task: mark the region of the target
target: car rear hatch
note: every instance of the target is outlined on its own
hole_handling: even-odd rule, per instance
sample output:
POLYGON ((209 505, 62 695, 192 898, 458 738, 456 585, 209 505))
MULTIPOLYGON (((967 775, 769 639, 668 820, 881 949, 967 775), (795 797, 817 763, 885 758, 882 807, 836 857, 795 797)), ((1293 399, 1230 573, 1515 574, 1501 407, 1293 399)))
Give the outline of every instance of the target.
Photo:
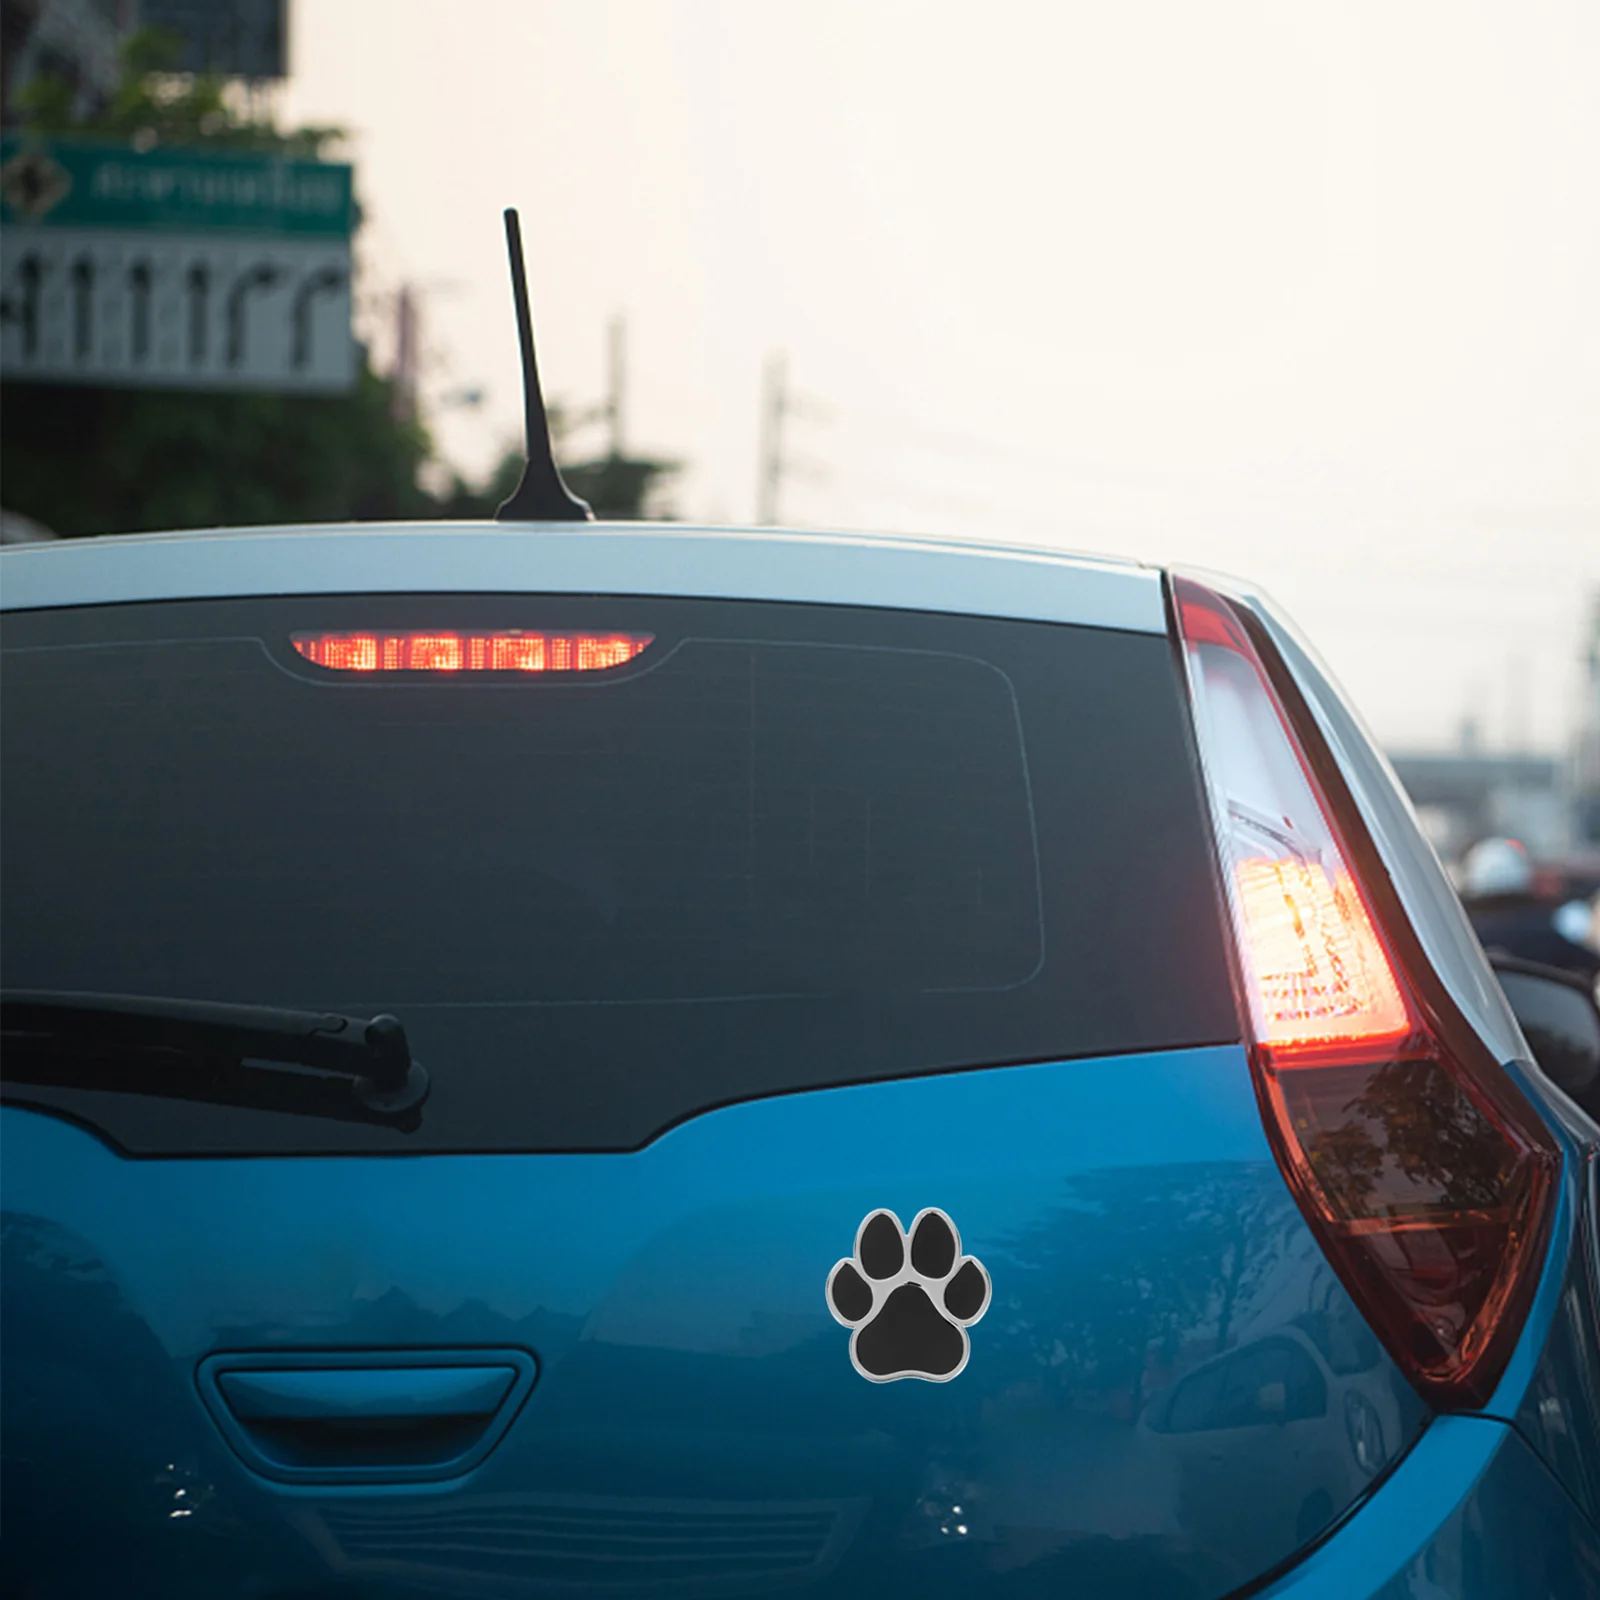
POLYGON ((1242 1039, 1214 849, 1177 652, 1167 633, 830 606, 606 596, 330 595, 38 611, 6 619, 3 985, 112 1009, 126 995, 400 1019, 429 1095, 400 1115, 319 1069, 174 1041, 162 1050, 68 1040, 37 1014, 8 1040, 4 1262, 7 1567, 30 1595, 926 1593, 1222 1596, 1283 1564, 1360 1499, 1423 1427, 1428 1412, 1350 1300, 1278 1172, 1242 1039))

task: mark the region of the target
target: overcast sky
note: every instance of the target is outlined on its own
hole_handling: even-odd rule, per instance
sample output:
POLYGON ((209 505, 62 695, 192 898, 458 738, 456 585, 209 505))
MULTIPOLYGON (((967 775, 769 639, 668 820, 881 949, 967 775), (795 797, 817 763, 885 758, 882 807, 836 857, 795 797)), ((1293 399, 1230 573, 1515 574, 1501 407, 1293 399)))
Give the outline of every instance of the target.
POLYGON ((520 396, 499 209, 522 207, 546 391, 580 404, 603 394, 607 319, 627 316, 629 447, 684 461, 674 500, 689 519, 746 522, 755 515, 761 367, 781 349, 798 400, 780 509, 785 522, 961 533, 1208 565, 1252 576, 1288 606, 1388 743, 1446 745, 1474 712, 1492 746, 1556 747, 1575 712, 1583 619, 1600 585, 1600 11, 1594 0, 1079 0, 1025 4, 901 0, 295 0, 287 117, 345 124, 367 220, 360 245, 372 315, 401 281, 424 293, 431 425, 447 460, 479 473, 518 430, 520 396), (471 386, 487 392, 477 410, 436 402, 471 386))

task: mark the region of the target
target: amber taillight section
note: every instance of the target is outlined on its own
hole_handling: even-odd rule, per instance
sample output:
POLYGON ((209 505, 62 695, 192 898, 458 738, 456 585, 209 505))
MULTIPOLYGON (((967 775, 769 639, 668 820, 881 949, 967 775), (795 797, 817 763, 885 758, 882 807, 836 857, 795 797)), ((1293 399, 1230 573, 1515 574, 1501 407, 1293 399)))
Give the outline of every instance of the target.
POLYGON ((1420 984, 1399 958, 1353 861, 1349 833, 1360 819, 1336 816, 1242 620, 1221 597, 1191 580, 1177 579, 1175 600, 1252 1043, 1252 1065, 1269 1135, 1297 1201, 1342 1281, 1413 1383, 1436 1404, 1472 1407, 1486 1402, 1515 1344, 1544 1255, 1559 1149, 1533 1109, 1436 984, 1420 984))
POLYGON ((480 672, 562 673, 604 670, 627 664, 652 643, 653 635, 609 633, 555 633, 523 632, 471 633, 416 631, 294 634, 291 643, 301 656, 319 666, 339 671, 363 673, 404 672, 480 672))

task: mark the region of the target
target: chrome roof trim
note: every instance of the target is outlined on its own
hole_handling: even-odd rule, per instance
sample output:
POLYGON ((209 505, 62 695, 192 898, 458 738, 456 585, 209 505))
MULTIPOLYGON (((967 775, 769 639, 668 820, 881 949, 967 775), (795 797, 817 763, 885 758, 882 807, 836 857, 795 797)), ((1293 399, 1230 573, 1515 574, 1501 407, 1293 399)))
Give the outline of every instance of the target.
POLYGON ((6 549, 0 559, 0 609, 17 610, 169 600, 346 592, 495 592, 618 593, 842 604, 1074 623, 1142 633, 1164 633, 1167 626, 1158 569, 1036 547, 877 535, 637 524, 537 525, 426 522, 98 537, 6 549))

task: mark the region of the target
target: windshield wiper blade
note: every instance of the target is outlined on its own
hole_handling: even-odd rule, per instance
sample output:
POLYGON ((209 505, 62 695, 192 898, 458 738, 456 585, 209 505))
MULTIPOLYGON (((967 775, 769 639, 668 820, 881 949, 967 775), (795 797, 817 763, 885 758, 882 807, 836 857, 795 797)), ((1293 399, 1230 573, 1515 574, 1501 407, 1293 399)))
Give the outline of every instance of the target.
POLYGON ((389 1014, 366 1019, 338 1014, 170 998, 85 992, 27 991, 0 989, 0 1040, 4 1047, 3 1075, 8 1093, 13 1083, 114 1090, 386 1124, 412 1131, 431 1085, 425 1069, 412 1058, 402 1023, 389 1014))

